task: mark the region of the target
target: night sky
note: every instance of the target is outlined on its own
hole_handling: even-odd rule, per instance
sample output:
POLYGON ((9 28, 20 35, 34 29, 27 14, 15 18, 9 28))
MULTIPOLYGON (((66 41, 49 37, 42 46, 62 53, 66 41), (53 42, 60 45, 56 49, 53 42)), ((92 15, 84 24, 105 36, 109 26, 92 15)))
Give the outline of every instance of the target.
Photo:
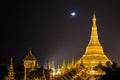
POLYGON ((66 61, 70 61, 74 56, 76 61, 77 60, 84 54, 85 50, 86 47, 89 41, 92 23, 92 19, 93 13, 95 10, 97 20, 97 24, 99 36, 99 39, 103 47, 105 53, 111 60, 116 62, 119 66, 120 64, 120 59, 119 61, 120 55, 120 7, 119 3, 115 0, 36 0, 5 0, 0 2, 0 7, 0 51, 1 57, 6 58, 13 56, 14 60, 14 65, 22 63, 23 59, 27 54, 29 48, 32 48, 33 53, 36 57, 37 58, 40 65, 42 65, 46 63, 49 58, 51 61, 54 56, 55 64, 60 63, 61 63, 63 59, 66 59, 66 61), (72 11, 76 12, 76 13, 75 17, 70 15, 72 11))

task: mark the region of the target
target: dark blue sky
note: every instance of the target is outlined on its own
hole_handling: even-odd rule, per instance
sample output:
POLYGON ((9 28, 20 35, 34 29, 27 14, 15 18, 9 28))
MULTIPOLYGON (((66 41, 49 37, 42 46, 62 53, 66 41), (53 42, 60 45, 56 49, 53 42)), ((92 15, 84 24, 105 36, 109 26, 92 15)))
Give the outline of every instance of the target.
POLYGON ((40 1, 34 0, 28 0, 24 1, 20 0, 21 1, 15 0, 7 0, 1 2, 0 13, 0 28, 1 26, 0 33, 0 51, 1 57, 8 57, 13 56, 15 64, 23 63, 22 62, 23 58, 25 57, 29 48, 32 48, 33 53, 37 58, 39 62, 40 65, 44 63, 49 59, 50 59, 51 61, 53 56, 55 60, 55 63, 61 63, 63 59, 66 59, 67 61, 72 59, 73 55, 77 61, 84 53, 89 40, 92 23, 92 18, 94 10, 96 13, 98 31, 99 35, 99 39, 101 43, 103 46, 105 54, 112 60, 116 62, 120 65, 120 59, 119 61, 120 53, 120 35, 119 37, 120 31, 120 7, 119 2, 118 2, 114 0, 109 1, 105 0, 98 0, 100 1, 94 0, 38 0, 40 1), (76 11, 76 16, 73 17, 69 15, 72 11, 76 11))

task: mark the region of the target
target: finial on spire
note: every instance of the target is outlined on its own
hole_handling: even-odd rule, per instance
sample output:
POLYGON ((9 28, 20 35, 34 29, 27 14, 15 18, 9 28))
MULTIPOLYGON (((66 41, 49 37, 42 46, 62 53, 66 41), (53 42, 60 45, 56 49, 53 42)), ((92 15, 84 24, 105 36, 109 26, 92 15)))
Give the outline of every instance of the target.
POLYGON ((10 69, 13 70, 13 58, 11 56, 10 63, 10 69))
POLYGON ((50 60, 48 60, 47 63, 47 68, 50 69, 50 60))
POLYGON ((72 65, 73 67, 75 63, 74 58, 73 56, 72 61, 72 65))
POLYGON ((92 21, 93 19, 93 24, 97 23, 96 22, 95 10, 93 14, 93 18, 92 21))
POLYGON ((28 55, 32 56, 32 52, 31 48, 29 48, 28 55))
POLYGON ((30 47, 29 50, 30 51, 32 52, 32 49, 30 47))
POLYGON ((59 63, 57 69, 60 69, 59 63))
POLYGON ((52 68, 55 68, 54 60, 54 56, 52 59, 52 68))
POLYGON ((11 56, 11 64, 13 64, 13 58, 11 56))

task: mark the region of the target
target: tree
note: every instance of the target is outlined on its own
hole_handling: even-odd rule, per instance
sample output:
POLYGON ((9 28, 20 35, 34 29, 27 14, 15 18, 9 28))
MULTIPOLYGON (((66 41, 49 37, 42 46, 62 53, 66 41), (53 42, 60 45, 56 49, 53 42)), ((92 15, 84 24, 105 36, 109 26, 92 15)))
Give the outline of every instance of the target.
POLYGON ((22 80, 24 77, 24 66, 22 65, 17 65, 15 68, 15 78, 18 80, 22 80))
POLYGON ((4 77, 7 76, 8 72, 8 70, 6 66, 7 65, 0 65, 0 80, 4 80, 4 77))
POLYGON ((102 76, 100 80, 119 80, 120 78, 120 66, 119 68, 115 62, 112 63, 112 64, 109 62, 107 62, 106 65, 107 66, 102 69, 104 70, 106 74, 102 76))

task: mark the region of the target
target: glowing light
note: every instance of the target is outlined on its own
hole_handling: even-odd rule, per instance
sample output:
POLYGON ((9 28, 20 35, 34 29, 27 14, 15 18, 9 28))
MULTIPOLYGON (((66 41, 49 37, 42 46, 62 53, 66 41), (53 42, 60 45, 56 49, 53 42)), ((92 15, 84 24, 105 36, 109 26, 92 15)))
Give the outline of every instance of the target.
POLYGON ((72 11, 71 16, 75 16, 76 14, 77 13, 73 12, 72 11))
POLYGON ((52 76, 60 75, 61 73, 60 69, 51 68, 52 72, 52 76))
POLYGON ((59 68, 56 72, 56 76, 57 75, 61 74, 61 72, 59 68))

